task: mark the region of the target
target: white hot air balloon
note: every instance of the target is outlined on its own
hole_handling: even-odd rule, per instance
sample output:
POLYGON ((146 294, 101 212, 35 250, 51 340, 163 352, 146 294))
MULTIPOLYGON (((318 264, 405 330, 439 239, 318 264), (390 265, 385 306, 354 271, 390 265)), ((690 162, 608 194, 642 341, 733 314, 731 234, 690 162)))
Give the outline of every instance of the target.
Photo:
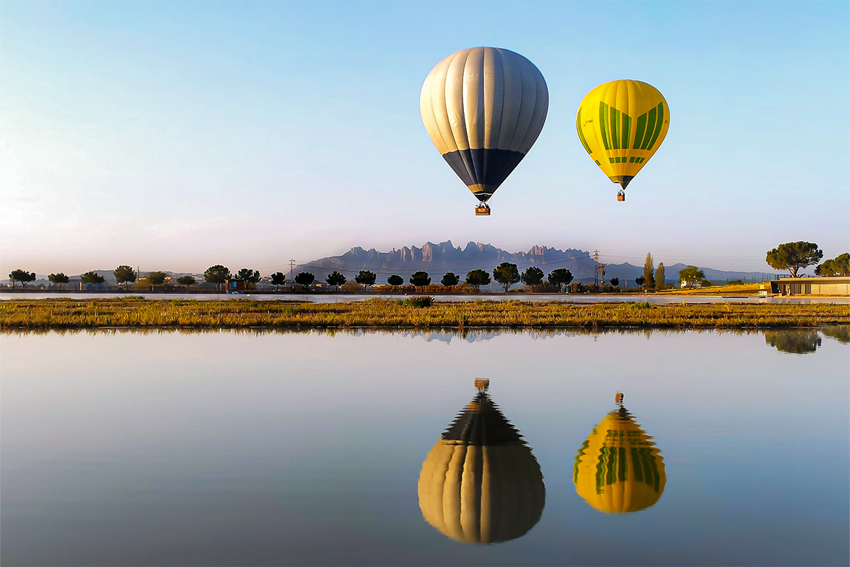
POLYGON ((486 203, 529 151, 541 132, 547 115, 549 98, 547 85, 540 71, 526 58, 509 50, 489 47, 479 47, 461 50, 445 58, 427 75, 421 91, 420 108, 425 128, 432 141, 449 165, 480 201, 475 214, 489 215, 489 208, 486 203))

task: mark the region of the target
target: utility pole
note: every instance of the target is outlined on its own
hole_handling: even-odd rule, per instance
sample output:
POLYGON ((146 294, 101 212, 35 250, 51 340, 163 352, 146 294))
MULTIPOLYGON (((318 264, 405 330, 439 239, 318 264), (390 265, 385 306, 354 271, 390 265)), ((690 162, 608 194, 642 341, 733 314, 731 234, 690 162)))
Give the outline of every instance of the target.
POLYGON ((294 259, 290 259, 289 261, 290 265, 290 282, 293 282, 293 271, 295 263, 295 261, 294 259))

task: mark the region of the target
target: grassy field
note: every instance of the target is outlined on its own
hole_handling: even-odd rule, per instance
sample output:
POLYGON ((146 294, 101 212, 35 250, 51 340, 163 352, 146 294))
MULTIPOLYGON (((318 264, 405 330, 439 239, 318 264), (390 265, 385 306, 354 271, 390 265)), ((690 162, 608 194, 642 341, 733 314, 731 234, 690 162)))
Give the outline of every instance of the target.
POLYGON ((19 329, 131 327, 244 328, 254 327, 331 328, 371 327, 382 328, 444 328, 467 329, 478 328, 633 327, 660 328, 746 328, 815 327, 824 324, 850 324, 850 306, 831 304, 683 304, 655 306, 644 303, 573 304, 560 302, 539 303, 511 301, 434 302, 429 306, 379 299, 347 303, 318 303, 240 300, 222 301, 160 300, 118 298, 81 301, 66 299, 44 300, 13 300, 0 302, 0 329, 19 329))
POLYGON ((658 294, 669 295, 702 296, 744 296, 757 295, 761 285, 765 286, 766 291, 770 292, 770 284, 766 282, 764 283, 750 283, 738 285, 712 286, 712 287, 689 289, 672 289, 661 292, 658 294))

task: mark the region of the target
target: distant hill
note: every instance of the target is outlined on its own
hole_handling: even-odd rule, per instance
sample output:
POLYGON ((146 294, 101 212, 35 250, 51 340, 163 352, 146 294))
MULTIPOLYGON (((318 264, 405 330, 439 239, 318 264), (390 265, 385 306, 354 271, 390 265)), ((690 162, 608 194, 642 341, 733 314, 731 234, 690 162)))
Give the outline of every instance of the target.
MULTIPOLYGON (((413 272, 421 270, 428 272, 437 283, 444 273, 451 271, 463 277, 469 271, 480 268, 489 272, 501 262, 515 263, 521 272, 530 266, 538 266, 547 274, 557 268, 569 269, 577 281, 592 281, 594 276, 594 263, 589 252, 577 249, 562 250, 543 246, 534 246, 526 252, 509 252, 488 244, 469 242, 463 247, 455 247, 451 241, 438 243, 428 242, 421 246, 404 247, 387 252, 356 247, 341 255, 323 258, 296 266, 294 272, 307 271, 313 273, 320 282, 332 271, 339 271, 351 279, 361 270, 370 270, 378 275, 378 282, 385 282, 388 275, 397 274, 407 279, 413 272)), ((775 277, 774 273, 723 271, 701 266, 708 279, 716 280, 775 277)), ((643 273, 643 267, 625 264, 608 264, 606 271, 606 280, 616 277, 627 278, 632 281, 643 273)), ((675 282, 679 271, 685 264, 665 265, 667 282, 675 282)))

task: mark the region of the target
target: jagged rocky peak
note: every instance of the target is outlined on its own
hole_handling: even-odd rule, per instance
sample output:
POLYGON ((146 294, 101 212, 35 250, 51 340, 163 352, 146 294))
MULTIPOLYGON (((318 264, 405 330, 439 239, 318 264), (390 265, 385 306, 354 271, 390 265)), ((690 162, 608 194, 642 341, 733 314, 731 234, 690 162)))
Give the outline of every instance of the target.
POLYGON ((426 242, 421 249, 422 253, 422 261, 429 262, 433 261, 433 247, 434 245, 430 242, 426 242))

